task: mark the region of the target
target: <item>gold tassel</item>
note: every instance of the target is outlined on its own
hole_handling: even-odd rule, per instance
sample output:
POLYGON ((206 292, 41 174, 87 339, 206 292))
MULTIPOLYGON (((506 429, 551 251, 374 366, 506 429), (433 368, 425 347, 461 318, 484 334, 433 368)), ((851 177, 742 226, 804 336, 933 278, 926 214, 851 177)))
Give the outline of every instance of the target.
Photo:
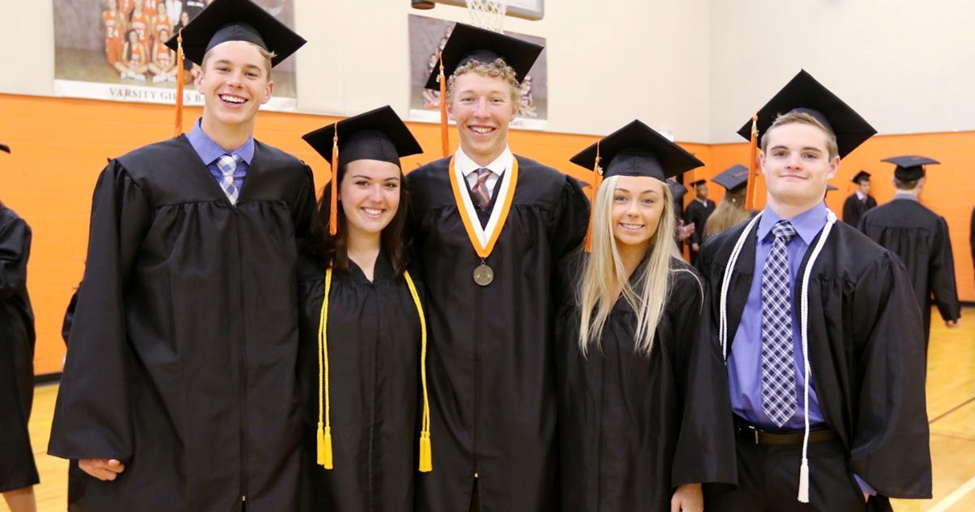
POLYGON ((438 78, 440 93, 439 103, 441 118, 441 127, 442 149, 443 156, 446 157, 450 155, 448 124, 446 105, 447 98, 446 87, 447 81, 444 72, 444 67, 442 57, 442 51, 439 54, 439 74, 438 78))
POLYGON ((326 470, 330 470, 334 469, 333 460, 333 455, 332 440, 330 431, 330 427, 325 427, 321 440, 320 453, 320 459, 319 464, 323 466, 326 470))
POLYGON ((178 137, 182 132, 184 77, 184 57, 182 45, 182 27, 177 36, 178 47, 177 50, 177 77, 176 98, 175 103, 176 107, 175 128, 175 133, 174 137, 178 137))
POLYGON ((429 433, 422 433, 421 435, 419 447, 419 472, 432 472, 433 468, 432 463, 432 451, 429 433))

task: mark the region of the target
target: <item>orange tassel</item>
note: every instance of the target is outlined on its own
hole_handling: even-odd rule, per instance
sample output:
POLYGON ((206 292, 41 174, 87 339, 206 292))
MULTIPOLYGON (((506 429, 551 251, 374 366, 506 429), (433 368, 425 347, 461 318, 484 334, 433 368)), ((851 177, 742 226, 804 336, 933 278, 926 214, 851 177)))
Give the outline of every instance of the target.
POLYGON ((178 42, 177 55, 177 73, 176 104, 175 131, 174 137, 178 137, 182 132, 183 104, 184 78, 184 57, 182 45, 182 27, 178 33, 177 42, 178 42))
POLYGON ((746 191, 745 210, 751 210, 754 208, 755 198, 754 199, 758 169, 757 147, 758 143, 758 130, 757 126, 758 116, 756 113, 752 119, 752 125, 749 149, 749 170, 746 191))
POLYGON ((337 204, 338 188, 338 159, 339 155, 337 122, 336 121, 333 138, 333 146, 331 167, 332 171, 331 184, 330 216, 329 225, 329 234, 334 237, 337 233, 337 212, 338 208, 337 204))
POLYGON ((600 153, 600 146, 601 140, 597 144, 596 157, 594 167, 594 176, 592 184, 593 191, 591 205, 590 218, 585 243, 585 251, 591 253, 593 245, 593 235, 594 209, 592 206, 596 200, 596 196, 603 180, 603 171, 600 165, 601 158, 600 153))
POLYGON ((446 101, 447 97, 446 90, 446 85, 447 81, 444 72, 444 67, 442 57, 442 51, 439 55, 440 62, 439 65, 439 75, 438 79, 440 91, 439 105, 441 117, 441 128, 442 148, 443 156, 446 157, 450 155, 450 150, 446 101))

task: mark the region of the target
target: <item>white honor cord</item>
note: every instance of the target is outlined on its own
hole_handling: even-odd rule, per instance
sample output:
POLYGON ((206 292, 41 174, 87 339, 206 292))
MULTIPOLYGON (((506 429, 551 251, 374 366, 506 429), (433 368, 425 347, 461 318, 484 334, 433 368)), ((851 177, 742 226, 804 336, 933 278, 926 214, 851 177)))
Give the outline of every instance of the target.
POLYGON ((837 220, 836 214, 827 209, 827 222, 806 266, 802 279, 802 285, 800 299, 800 315, 801 337, 804 365, 804 416, 805 426, 800 473, 799 489, 797 499, 803 503, 809 503, 809 485, 808 450, 810 431, 809 408, 809 376, 811 372, 808 353, 808 303, 809 283, 813 267, 824 246, 833 226, 837 220))
MULTIPOLYGON (((798 497, 798 502, 809 503, 808 447, 810 431, 809 414, 809 375, 811 371, 808 355, 808 287, 812 269, 837 219, 836 215, 831 211, 827 209, 827 222, 806 266, 802 279, 802 284, 800 300, 800 315, 801 339, 804 363, 804 418, 805 424, 798 497)), ((746 239, 761 216, 760 212, 746 227, 737 241, 726 267, 722 282, 719 310, 719 336, 725 360, 727 362, 727 342, 728 338, 727 315, 727 297, 732 273, 746 239)))
POLYGON ((751 231, 758 222, 762 215, 761 211, 747 225, 737 241, 730 256, 730 258, 723 275, 720 295, 719 312, 719 339, 722 347, 724 362, 727 363, 728 328, 727 309, 727 297, 731 279, 738 258, 746 239, 751 231))

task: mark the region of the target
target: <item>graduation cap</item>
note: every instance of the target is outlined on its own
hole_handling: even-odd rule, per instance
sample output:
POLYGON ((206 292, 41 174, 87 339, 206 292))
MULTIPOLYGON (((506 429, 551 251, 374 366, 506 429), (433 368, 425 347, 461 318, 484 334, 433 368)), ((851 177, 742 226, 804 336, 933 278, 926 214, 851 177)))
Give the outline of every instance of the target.
MULTIPOLYGON (((272 59, 272 67, 278 64, 296 51, 307 42, 304 39, 251 0, 216 0, 205 8, 182 29, 182 46, 186 57, 193 62, 201 65, 205 54, 217 45, 230 41, 244 41, 252 43, 276 55, 272 59)), ((165 45, 178 52, 178 34, 170 38, 165 45)))
POLYGON ((704 179, 700 179, 690 183, 691 186, 696 187, 701 186, 706 184, 706 180, 704 179))
POLYGON ((390 106, 387 105, 331 124, 306 134, 301 137, 320 154, 329 161, 332 167, 331 191, 330 234, 334 236, 337 232, 337 174, 339 168, 351 162, 366 159, 388 162, 400 166, 399 157, 422 153, 422 148, 407 127, 390 106))
POLYGON ((830 184, 827 184, 826 193, 833 191, 838 190, 838 188, 830 184))
POLYGON ((739 164, 737 164, 718 174, 711 180, 724 188, 729 192, 735 192, 747 185, 749 168, 739 164))
POLYGON ((677 181, 673 178, 669 178, 666 182, 670 189, 675 201, 680 202, 685 195, 687 194, 688 190, 685 186, 677 181))
POLYGON ((868 181, 872 175, 864 170, 860 170, 852 179, 852 182, 858 184, 864 181, 868 181))
POLYGON ((924 165, 933 164, 940 164, 940 162, 928 157, 916 155, 905 155, 907 156, 890 157, 881 161, 895 164, 896 166, 894 173, 895 178, 902 181, 912 181, 917 180, 925 176, 924 165))
MULTIPOLYGON (((839 157, 844 157, 877 132, 875 129, 842 100, 817 81, 806 70, 802 70, 758 111, 757 127, 759 140, 772 125, 779 115, 795 112, 807 113, 819 121, 836 135, 839 157)), ((752 121, 748 120, 737 133, 746 139, 750 139, 752 121)))
MULTIPOLYGON (((441 53, 442 64, 445 77, 451 77, 456 69, 473 60, 486 64, 493 62, 499 58, 515 70, 517 81, 522 82, 544 48, 540 45, 503 34, 461 23, 457 23, 441 53)), ((439 69, 435 68, 426 82, 425 89, 439 89, 439 69)))
POLYGON ((2 151, 8 153, 8 154, 11 153, 10 147, 8 145, 0 143, 0 151, 2 151))
POLYGON ((605 170, 602 174, 602 179, 619 175, 653 177, 663 182, 669 177, 676 176, 704 164, 691 154, 639 120, 635 120, 573 156, 571 162, 588 169, 594 169, 594 164, 605 170))
POLYGON ((320 154, 327 159, 331 158, 336 129, 342 136, 338 139, 339 155, 338 166, 344 166, 351 162, 364 159, 383 161, 399 165, 401 157, 422 153, 423 149, 408 128, 391 107, 387 105, 328 125, 306 134, 301 137, 320 154))
MULTIPOLYGON (((570 159, 572 163, 594 171, 594 198, 603 179, 615 176, 636 176, 651 177, 663 181, 705 164, 700 160, 639 120, 635 120, 583 150, 570 159), (602 168, 605 161, 605 172, 602 168)), ((592 216, 586 243, 586 250, 592 250, 592 216)))

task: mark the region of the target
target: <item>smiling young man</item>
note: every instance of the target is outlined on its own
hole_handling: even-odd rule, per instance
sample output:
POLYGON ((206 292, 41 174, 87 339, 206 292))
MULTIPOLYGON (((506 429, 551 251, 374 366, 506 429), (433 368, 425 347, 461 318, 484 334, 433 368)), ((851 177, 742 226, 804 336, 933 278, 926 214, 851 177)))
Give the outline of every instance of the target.
MULTIPOLYGON (((507 144, 508 127, 518 112, 520 93, 518 80, 528 72, 542 48, 501 34, 458 24, 443 51, 443 63, 449 79, 446 102, 461 144, 455 155, 420 167, 406 177, 413 199, 412 228, 415 248, 429 294, 431 350, 427 364, 431 388, 433 472, 418 476, 417 511, 534 511, 558 509, 556 438, 556 395, 552 365, 553 308, 552 280, 555 263, 583 241, 588 221, 588 204, 577 182, 558 171, 512 153, 507 144)), ((437 87, 436 76, 432 76, 427 88, 437 87)))
MULTIPOLYGON (((717 485, 705 486, 705 508, 712 511, 821 510, 825 511, 890 510, 887 497, 930 498, 931 474, 924 390, 924 345, 920 316, 901 262, 846 223, 839 222, 823 203, 828 180, 836 174, 841 159, 876 132, 841 100, 803 71, 759 111, 760 161, 768 190, 766 208, 754 219, 710 238, 703 246, 699 266, 708 282, 719 339, 726 353, 738 458, 738 488, 717 485)), ((750 122, 739 133, 749 135, 750 122)))
POLYGON ((190 134, 140 148, 111 161, 100 177, 94 194, 87 266, 71 331, 69 349, 55 413, 49 453, 76 460, 92 478, 86 488, 85 507, 93 510, 202 511, 297 510, 300 418, 296 404, 297 302, 295 269, 296 239, 305 233, 315 202, 311 171, 295 158, 253 139, 256 113, 271 93, 270 67, 297 50, 305 41, 248 0, 217 0, 182 30, 187 58, 203 65, 195 84, 206 99, 202 117, 190 134))

